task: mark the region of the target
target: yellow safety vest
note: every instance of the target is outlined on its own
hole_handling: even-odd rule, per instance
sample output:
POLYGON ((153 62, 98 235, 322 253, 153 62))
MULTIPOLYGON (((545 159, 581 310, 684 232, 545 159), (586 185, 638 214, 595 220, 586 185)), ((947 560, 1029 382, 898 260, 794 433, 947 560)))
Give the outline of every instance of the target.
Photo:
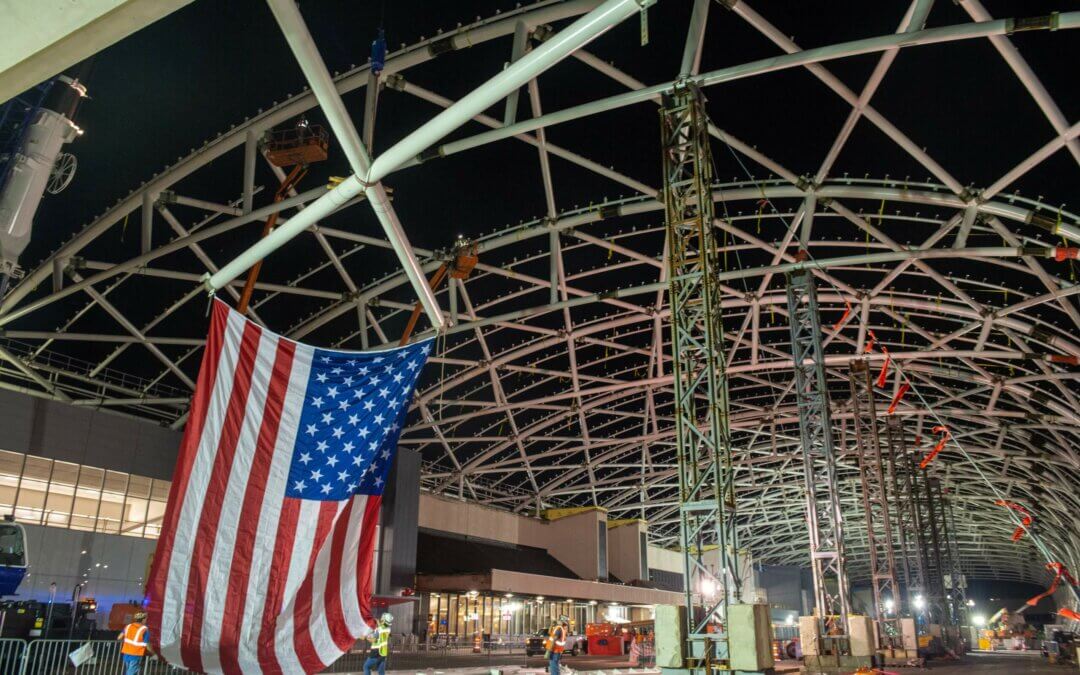
POLYGON ((383 657, 388 656, 388 650, 389 640, 391 632, 389 627, 385 626, 380 623, 376 630, 376 634, 370 648, 372 650, 378 650, 379 655, 383 657))

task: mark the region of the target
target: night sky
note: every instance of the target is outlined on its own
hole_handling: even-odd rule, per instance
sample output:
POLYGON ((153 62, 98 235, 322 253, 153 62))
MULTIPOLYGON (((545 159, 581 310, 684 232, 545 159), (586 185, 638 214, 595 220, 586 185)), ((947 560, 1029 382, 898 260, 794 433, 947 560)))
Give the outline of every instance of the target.
MULTIPOLYGON (((78 116, 87 134, 68 148, 79 156, 80 172, 65 194, 44 200, 23 266, 32 266, 90 219, 190 149, 301 88, 303 79, 266 5, 259 0, 197 1, 98 54, 88 83, 91 95, 78 116)), ((903 50, 871 103, 964 183, 986 185, 1054 136, 1051 126, 987 40, 972 40, 903 50)), ((416 246, 445 247, 456 233, 472 234, 542 214, 544 208, 534 148, 509 140, 391 176, 399 212, 416 246)), ((709 112, 715 123, 799 173, 815 172, 849 111, 847 104, 802 68, 708 88, 709 112)), ((660 176, 656 109, 650 103, 551 128, 548 139, 655 186, 660 176)), ((805 48, 894 32, 907 2, 759 2, 750 5, 805 48)), ((639 47, 637 20, 629 20, 588 47, 649 85, 671 79, 678 68, 690 1, 664 0, 650 10, 651 42, 639 47)), ((329 68, 335 72, 366 61, 380 17, 380 2, 307 0, 299 4, 329 68)), ((384 23, 391 48, 514 6, 513 2, 400 1, 385 3, 384 23)), ((1064 32, 1018 34, 1012 38, 1070 121, 1080 116, 1080 91, 1075 85, 1075 64, 1080 62, 1080 41, 1064 32)), ((459 51, 405 73, 406 79, 455 99, 497 72, 507 58, 508 38, 459 51)), ((861 121, 832 172, 923 179, 928 174, 869 122, 861 121)), ((779 50, 744 21, 716 3, 712 8, 701 70, 705 71, 773 55, 779 50)), ((545 112, 623 92, 623 87, 570 58, 539 79, 545 112)), ((437 112, 433 106, 392 90, 381 97, 375 154, 437 112)), ((1021 193, 1063 203, 1074 197, 1080 171, 1064 150, 1018 182, 1021 193)), ((556 199, 561 209, 629 191, 554 158, 556 199)), ((182 185, 184 194, 220 200, 236 198, 239 188, 239 157, 234 153, 182 185)), ((877 60, 876 54, 826 64, 851 88, 858 92, 877 60)), ((1066 8, 1062 2, 989 2, 985 6, 996 17, 1039 15, 1066 8)), ((970 18, 951 1, 935 2, 927 27, 967 22, 970 18)), ((315 185, 321 176, 346 174, 345 158, 334 148, 329 161, 314 168, 305 186, 315 185)), ((353 209, 333 221, 371 234, 379 231, 366 209, 353 209)), ((745 177, 730 154, 716 147, 718 178, 745 177)), ((360 126, 363 91, 345 97, 360 126)), ((259 179, 270 186, 271 175, 260 165, 259 179)), ((523 95, 518 114, 528 117, 527 100, 523 95)), ((461 135, 476 133, 481 127, 472 123, 461 135)))

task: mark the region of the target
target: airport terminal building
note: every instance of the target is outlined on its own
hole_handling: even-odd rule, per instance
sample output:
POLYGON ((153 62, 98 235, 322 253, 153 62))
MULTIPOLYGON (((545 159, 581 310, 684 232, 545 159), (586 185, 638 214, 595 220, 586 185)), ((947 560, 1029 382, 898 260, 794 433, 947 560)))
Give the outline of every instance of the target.
MULTIPOLYGON (((417 453, 401 448, 392 477, 394 489, 387 491, 376 551, 376 604, 390 608, 417 637, 443 642, 471 639, 476 632, 495 635, 525 635, 546 628, 561 615, 570 616, 577 627, 607 618, 623 621, 648 620, 654 605, 682 603, 681 556, 647 543, 647 523, 639 520, 610 521, 602 509, 575 509, 538 516, 514 514, 420 491, 417 453)), ((96 600, 98 626, 104 628, 113 603, 142 602, 145 579, 165 511, 181 434, 141 420, 0 390, 0 427, 5 429, 0 457, 0 509, 26 527, 31 566, 15 600, 69 602, 74 595, 96 600)))

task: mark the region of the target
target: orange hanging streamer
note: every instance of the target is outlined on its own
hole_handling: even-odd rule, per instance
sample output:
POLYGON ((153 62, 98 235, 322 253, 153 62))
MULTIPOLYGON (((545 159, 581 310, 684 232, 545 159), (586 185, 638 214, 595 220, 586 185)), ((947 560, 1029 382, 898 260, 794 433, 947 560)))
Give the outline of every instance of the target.
POLYGON ((864 348, 864 353, 871 353, 876 342, 876 337, 872 330, 868 330, 869 340, 866 344, 864 348))
POLYGON ((944 448, 950 436, 950 434, 946 427, 940 425, 933 427, 933 433, 941 433, 941 437, 933 449, 920 463, 919 468, 924 469, 929 465, 944 448))
POLYGON ((1071 620, 1080 622, 1080 614, 1068 608, 1062 608, 1057 611, 1057 614, 1063 617, 1071 620))
POLYGON ((1031 606, 1037 605, 1042 599, 1051 595, 1056 591, 1063 577, 1070 585, 1077 585, 1075 580, 1069 573, 1065 566, 1059 562, 1051 562, 1046 565, 1046 569, 1054 572, 1055 576, 1049 588, 1044 592, 1026 601, 1026 605, 1031 606))
POLYGON ((907 382, 903 382, 900 387, 889 406, 887 412, 888 415, 893 415, 899 403, 910 388, 910 384, 907 382))
POLYGON ((1051 562, 1046 565, 1047 569, 1055 572, 1055 576, 1059 578, 1063 578, 1071 584, 1075 586, 1078 585, 1077 581, 1071 575, 1063 563, 1055 562, 1051 562))
POLYGON ((1011 541, 1016 542, 1021 538, 1033 521, 1033 517, 1027 509, 1021 505, 1014 502, 1003 500, 996 500, 995 505, 1006 507, 1018 512, 1021 516, 1022 526, 1017 527, 1012 536, 1011 541))
POLYGON ((876 383, 877 387, 881 388, 885 387, 888 370, 891 360, 891 356, 886 348, 882 345, 881 349, 886 358, 879 373, 876 383))
POLYGON ((850 316, 852 309, 851 303, 845 300, 845 310, 839 320, 832 326, 833 332, 837 332, 840 328, 846 319, 850 316))

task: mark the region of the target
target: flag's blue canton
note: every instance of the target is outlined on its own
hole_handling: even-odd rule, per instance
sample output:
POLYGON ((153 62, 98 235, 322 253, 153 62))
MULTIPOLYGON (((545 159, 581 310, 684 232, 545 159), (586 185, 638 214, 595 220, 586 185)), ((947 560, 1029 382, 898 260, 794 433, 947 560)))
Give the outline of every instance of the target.
POLYGON ((286 496, 314 500, 343 500, 354 494, 381 495, 416 384, 431 347, 430 340, 394 350, 374 353, 341 352, 315 349, 291 466, 286 496))

